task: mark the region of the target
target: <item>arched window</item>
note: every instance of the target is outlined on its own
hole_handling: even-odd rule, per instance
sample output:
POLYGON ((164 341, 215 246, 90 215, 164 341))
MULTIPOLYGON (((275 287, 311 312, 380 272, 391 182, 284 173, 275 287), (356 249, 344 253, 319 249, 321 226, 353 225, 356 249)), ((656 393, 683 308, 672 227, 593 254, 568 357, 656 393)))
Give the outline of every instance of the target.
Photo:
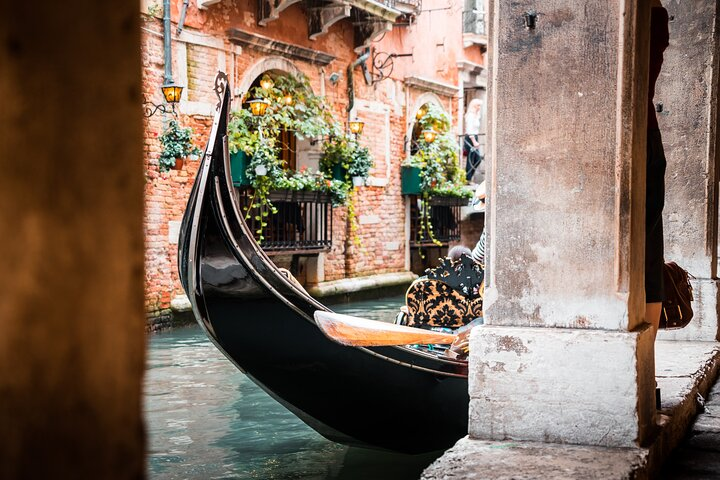
MULTIPOLYGON (((278 70, 269 70, 257 76, 248 89, 247 93, 243 99, 242 108, 249 109, 251 100, 258 96, 262 96, 262 98, 268 98, 262 93, 265 92, 269 96, 281 97, 282 101, 290 106, 295 102, 297 102, 296 93, 287 88, 288 84, 286 80, 291 75, 286 72, 278 70)), ((278 149, 278 159, 282 161, 283 168, 287 170, 296 170, 298 166, 297 163, 297 139, 296 132, 287 126, 280 126, 277 131, 272 134, 276 137, 278 149)))

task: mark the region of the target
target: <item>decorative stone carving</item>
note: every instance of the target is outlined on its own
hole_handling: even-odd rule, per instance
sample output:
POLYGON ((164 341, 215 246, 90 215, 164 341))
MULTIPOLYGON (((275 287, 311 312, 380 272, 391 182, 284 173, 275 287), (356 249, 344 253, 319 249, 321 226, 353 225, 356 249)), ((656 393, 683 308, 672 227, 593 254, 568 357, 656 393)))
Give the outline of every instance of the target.
POLYGON ((367 15, 355 27, 354 31, 355 47, 355 52, 361 52, 368 48, 372 42, 380 36, 392 30, 392 23, 388 21, 379 20, 375 17, 367 15))
POLYGON ((265 27, 270 22, 278 19, 281 12, 290 6, 301 1, 299 0, 258 0, 258 24, 265 27))
POLYGON ((346 4, 335 3, 322 7, 315 7, 308 9, 309 39, 314 40, 327 33, 329 28, 335 23, 341 19, 349 17, 352 7, 346 4))
POLYGON ((260 51, 271 54, 279 54, 283 56, 306 61, 320 65, 327 65, 334 60, 336 57, 327 53, 279 41, 260 35, 248 32, 236 28, 228 30, 228 37, 231 42, 260 51))

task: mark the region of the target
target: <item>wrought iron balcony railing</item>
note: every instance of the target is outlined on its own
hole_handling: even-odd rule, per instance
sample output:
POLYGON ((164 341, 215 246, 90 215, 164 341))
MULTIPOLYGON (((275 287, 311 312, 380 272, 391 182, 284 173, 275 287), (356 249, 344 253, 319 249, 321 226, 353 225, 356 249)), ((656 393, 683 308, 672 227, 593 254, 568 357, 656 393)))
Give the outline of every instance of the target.
POLYGON ((256 240, 260 240, 260 245, 267 253, 309 253, 329 250, 332 242, 332 205, 329 195, 320 192, 302 191, 276 191, 270 192, 269 199, 277 210, 277 213, 263 217, 257 209, 251 208, 249 212, 245 211, 251 204, 253 191, 250 187, 238 189, 240 203, 245 220, 254 233, 256 240), (266 222, 265 226, 261 228, 261 222, 266 222))
MULTIPOLYGON (((433 238, 440 242, 443 246, 447 246, 449 242, 459 241, 461 233, 460 221, 461 217, 461 207, 468 204, 468 200, 452 197, 433 197, 429 200, 430 205, 426 207, 429 221, 432 226, 433 238)), ((427 226, 422 226, 423 218, 421 214, 420 197, 416 195, 410 195, 410 247, 432 246, 434 243, 427 230, 427 226)))

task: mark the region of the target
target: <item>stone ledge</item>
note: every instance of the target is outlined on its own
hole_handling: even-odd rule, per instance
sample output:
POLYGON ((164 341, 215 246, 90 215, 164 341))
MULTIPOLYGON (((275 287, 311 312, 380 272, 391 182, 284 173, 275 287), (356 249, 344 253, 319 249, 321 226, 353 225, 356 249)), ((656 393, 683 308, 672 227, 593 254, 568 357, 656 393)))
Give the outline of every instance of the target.
POLYGON ((652 369, 637 362, 639 358, 652 358, 652 337, 649 329, 627 332, 584 329, 516 327, 485 325, 473 329, 470 342, 469 377, 469 434, 474 438, 497 441, 509 438, 520 438, 528 441, 632 448, 653 425, 654 392, 649 387, 653 379, 652 369), (598 361, 604 357, 613 361, 598 361))
POLYGON ((171 300, 170 307, 172 313, 181 313, 191 311, 192 307, 186 294, 180 294, 171 300))
POLYGON ((397 286, 408 285, 416 279, 417 275, 411 272, 395 272, 361 277, 356 277, 321 283, 307 289, 311 296, 318 298, 328 297, 348 294, 360 291, 378 289, 397 286))
POLYGON ((657 433, 645 448, 612 448, 515 441, 489 441, 475 440, 465 437, 427 468, 423 473, 422 480, 476 479, 568 479, 572 478, 593 479, 640 479, 655 478, 668 455, 678 446, 701 407, 697 395, 707 397, 718 375, 720 356, 720 346, 716 343, 702 342, 657 341, 656 346, 656 360, 657 380, 662 392, 662 413, 659 417, 657 433))
POLYGON ((498 442, 475 440, 465 437, 459 441, 439 459, 429 466, 420 477, 423 480, 476 479, 511 480, 532 479, 569 479, 600 480, 630 478, 636 478, 627 475, 628 467, 633 471, 641 470, 647 464, 647 452, 642 449, 619 449, 603 447, 594 447, 528 442, 498 442))

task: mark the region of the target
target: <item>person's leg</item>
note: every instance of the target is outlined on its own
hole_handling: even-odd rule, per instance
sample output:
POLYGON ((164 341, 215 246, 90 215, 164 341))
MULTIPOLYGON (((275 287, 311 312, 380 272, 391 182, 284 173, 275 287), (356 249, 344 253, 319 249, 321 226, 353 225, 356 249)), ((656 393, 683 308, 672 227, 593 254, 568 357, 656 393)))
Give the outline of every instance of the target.
POLYGON ((478 160, 477 159, 478 154, 476 149, 472 148, 468 153, 467 157, 466 168, 466 181, 469 182, 472 180, 478 160))
MULTIPOLYGON (((664 280, 663 276, 664 258, 664 250, 662 218, 662 212, 664 205, 664 178, 666 163, 660 133, 657 129, 648 132, 647 149, 646 215, 645 270, 645 280, 646 302, 645 320, 652 325, 654 338, 657 334, 662 310, 662 303, 664 295, 664 280)), ((661 397, 660 390, 656 385, 656 408, 661 409, 661 397)))
POLYGON ((652 325, 654 331, 654 335, 656 335, 659 327, 660 317, 662 310, 662 302, 654 302, 652 303, 646 303, 646 310, 645 315, 646 321, 652 325))

